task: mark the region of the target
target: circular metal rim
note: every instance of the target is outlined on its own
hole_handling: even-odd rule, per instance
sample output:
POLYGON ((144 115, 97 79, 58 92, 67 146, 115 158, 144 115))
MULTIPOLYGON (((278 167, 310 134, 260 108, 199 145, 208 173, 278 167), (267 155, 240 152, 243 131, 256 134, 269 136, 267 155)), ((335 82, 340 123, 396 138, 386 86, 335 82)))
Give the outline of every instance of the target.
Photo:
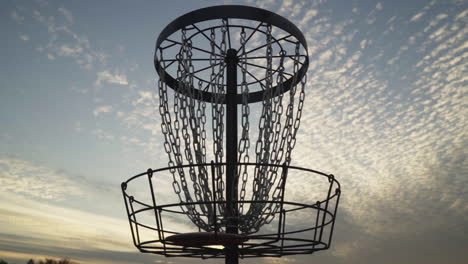
MULTIPOLYGON (((280 167, 313 173, 317 176, 326 178, 330 185, 327 198, 314 204, 305 204, 286 201, 281 202, 285 204, 296 206, 302 210, 319 210, 321 215, 325 214, 331 217, 327 220, 320 220, 314 224, 312 223, 310 228, 286 230, 265 234, 246 234, 245 237, 249 240, 242 243, 243 247, 239 251, 241 258, 250 258, 270 256, 274 256, 278 257, 287 255, 308 254, 329 248, 336 218, 341 191, 340 185, 334 175, 302 167, 271 164, 243 163, 235 163, 238 165, 254 165, 280 167), (297 235, 314 229, 319 230, 327 227, 330 226, 330 237, 322 239, 321 235, 318 239, 310 237, 308 238, 304 237, 298 238, 297 235), (331 207, 322 208, 317 204, 327 203, 334 199, 337 203, 331 207), (283 246, 282 242, 297 242, 298 244, 283 246), (331 186, 336 184, 335 192, 331 194, 332 189, 331 186)), ((164 230, 162 222, 156 222, 161 224, 161 227, 151 227, 137 221, 136 215, 148 211, 160 212, 164 211, 169 213, 164 208, 179 206, 181 203, 159 205, 153 204, 145 204, 138 201, 127 193, 127 185, 143 176, 147 176, 151 184, 151 179, 156 176, 152 173, 162 172, 174 168, 181 168, 203 166, 214 166, 225 165, 228 163, 208 163, 204 164, 191 164, 155 169, 149 169, 145 172, 136 175, 123 182, 121 186, 124 199, 126 204, 128 218, 131 228, 133 225, 164 233, 157 240, 140 240, 137 230, 137 240, 132 229, 132 233, 134 245, 142 252, 174 257, 213 258, 224 257, 225 253, 223 249, 218 249, 207 246, 198 246, 194 245, 186 247, 167 241, 164 234, 181 234, 170 230, 164 230), (135 202, 148 208, 144 208, 130 211, 126 201, 135 202), (159 246, 152 243, 162 243, 159 246)), ((257 201, 241 201, 245 203, 254 203, 257 201)), ((293 208, 289 211, 294 211, 298 208, 293 208)), ((198 202, 191 202, 191 204, 198 204, 198 202)), ((218 201, 207 203, 220 203, 218 201)))
MULTIPOLYGON (((247 249, 240 249, 240 259, 248 258, 269 257, 279 257, 291 255, 308 254, 328 249, 330 245, 324 242, 293 238, 288 238, 284 240, 287 242, 304 242, 314 248, 305 248, 304 246, 290 247, 286 248, 289 250, 282 250, 281 246, 270 244, 276 240, 273 236, 267 238, 261 239, 267 241, 267 244, 258 245, 250 243, 243 243, 250 247, 247 249)), ((150 253, 158 255, 162 255, 168 257, 182 257, 208 259, 217 258, 224 258, 225 254, 224 249, 220 249, 207 246, 191 247, 193 246, 185 247, 168 247, 173 246, 177 245, 167 243, 162 240, 147 240, 139 243, 136 247, 143 253, 150 253), (154 243, 161 243, 164 245, 159 247, 150 245, 154 243)))
MULTIPOLYGON (((132 181, 140 177, 147 175, 149 170, 153 173, 157 173, 163 171, 168 171, 172 169, 184 168, 206 166, 225 166, 231 164, 224 162, 215 162, 211 163, 205 163, 189 164, 172 166, 164 167, 156 169, 149 169, 148 171, 140 173, 126 180, 121 183, 121 188, 125 190, 127 185, 132 181)), ((327 178, 331 182, 337 183, 339 189, 341 189, 341 185, 337 179, 335 178, 333 174, 327 174, 320 171, 298 166, 273 164, 266 163, 244 162, 237 162, 233 165, 242 166, 262 166, 281 167, 285 166, 287 168, 296 170, 309 172, 320 175, 327 178)))
MULTIPOLYGON (((283 87, 276 86, 266 90, 249 93, 248 98, 248 103, 253 103, 262 101, 265 93, 277 94, 277 90, 282 88, 283 93, 291 89, 291 87, 299 83, 306 73, 309 65, 307 43, 303 34, 291 21, 279 15, 269 11, 255 7, 238 5, 221 5, 195 10, 179 17, 166 26, 160 34, 156 42, 154 58, 154 64, 156 71, 169 87, 195 99, 201 99, 207 102, 212 102, 213 93, 199 90, 194 87, 186 87, 186 85, 180 83, 164 70, 160 65, 157 56, 157 51, 164 40, 172 34, 189 25, 209 20, 234 18, 232 19, 246 19, 261 22, 265 22, 282 29, 296 38, 304 48, 307 55, 303 65, 296 74, 288 79, 283 83, 283 87)), ((243 100, 242 94, 236 94, 236 104, 242 104, 243 100)), ((226 104, 226 99, 224 94, 215 97, 220 97, 218 103, 226 104)))

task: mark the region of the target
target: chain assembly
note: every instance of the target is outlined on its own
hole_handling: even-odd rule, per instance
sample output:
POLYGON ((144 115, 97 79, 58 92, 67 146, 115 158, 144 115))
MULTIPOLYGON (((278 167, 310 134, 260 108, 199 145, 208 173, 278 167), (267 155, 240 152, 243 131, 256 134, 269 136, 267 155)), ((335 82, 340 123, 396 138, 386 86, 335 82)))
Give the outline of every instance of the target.
POLYGON ((220 23, 202 31, 195 26, 186 27, 181 30, 179 41, 171 40, 173 44, 168 46, 180 45, 175 58, 166 60, 164 56, 166 47, 158 49, 161 77, 158 81, 159 95, 159 113, 161 117, 161 129, 164 140, 164 149, 168 157, 168 165, 172 167, 173 189, 181 204, 181 209, 197 227, 206 231, 215 231, 216 226, 223 228, 226 207, 225 196, 226 189, 225 176, 225 147, 226 109, 225 105, 226 87, 226 66, 225 57, 233 39, 238 39, 238 59, 239 71, 238 86, 240 119, 236 175, 238 186, 231 187, 238 193, 236 214, 239 231, 244 234, 256 233, 264 225, 270 223, 280 212, 280 206, 285 184, 281 165, 289 165, 291 161, 291 154, 296 142, 296 134, 299 127, 303 104, 306 79, 305 73, 297 80, 302 64, 301 43, 295 40, 293 53, 289 54, 272 35, 273 25, 261 22, 257 27, 239 26, 238 36, 232 36, 227 19, 220 19, 220 23), (260 32, 264 35, 263 56, 252 56, 252 36, 260 32), (252 116, 251 97, 254 87, 261 87, 262 96, 260 107, 256 107, 256 113, 252 116), (172 93, 168 93, 168 85, 164 77, 170 67, 175 68, 175 80, 177 85, 172 93), (194 46, 193 41, 196 34, 201 34, 209 44, 209 50, 194 46), (252 140, 252 121, 257 122, 255 144, 251 144, 252 140), (263 59, 266 66, 259 66, 251 62, 251 57, 263 59), (249 171, 247 165, 254 154, 255 167, 249 171), (208 64, 200 70, 196 63, 204 60, 208 64), (207 156, 212 159, 214 165, 198 166, 194 165, 208 163, 207 156), (263 70, 263 78, 254 77, 263 70), (203 71, 206 77, 202 78, 198 74, 203 71), (293 64, 288 69, 286 60, 293 64), (182 165, 193 165, 183 169, 182 165), (202 53, 207 59, 199 58, 202 53), (257 201, 248 204, 244 201, 257 201), (211 128, 211 133, 206 132, 211 128))

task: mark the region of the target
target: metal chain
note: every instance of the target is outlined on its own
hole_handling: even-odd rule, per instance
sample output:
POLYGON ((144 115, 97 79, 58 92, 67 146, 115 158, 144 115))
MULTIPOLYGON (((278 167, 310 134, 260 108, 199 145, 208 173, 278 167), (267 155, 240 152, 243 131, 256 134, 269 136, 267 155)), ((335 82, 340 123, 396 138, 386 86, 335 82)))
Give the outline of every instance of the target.
MULTIPOLYGON (((296 91, 296 87, 291 87, 289 95, 290 99, 288 107, 289 112, 287 111, 285 126, 281 134, 283 135, 279 148, 283 149, 286 140, 287 150, 284 165, 290 165, 292 149, 294 148, 296 140, 296 134, 300 125, 300 120, 305 96, 304 89, 305 91, 306 74, 300 82, 301 88, 294 124, 292 124, 294 105, 294 96, 296 91)), ((281 197, 284 187, 283 182, 284 178, 280 178, 272 195, 272 200, 275 203, 270 203, 261 214, 266 216, 262 217, 258 225, 269 224, 274 219, 274 215, 277 214, 280 207, 279 201, 281 197)), ((294 68, 294 73, 298 73, 299 68, 300 51, 299 53, 300 43, 297 41, 295 51, 294 68)), ((293 78, 293 84, 297 81, 295 74, 293 78)), ((277 163, 282 159, 276 159, 277 163)))
MULTIPOLYGON (((250 109, 248 101, 249 88, 247 84, 247 79, 246 75, 248 70, 246 48, 246 35, 245 28, 242 27, 240 34, 241 55, 240 55, 242 79, 241 84, 242 101, 241 110, 241 124, 242 128, 241 137, 238 147, 238 162, 248 163, 250 159, 249 154, 250 143, 249 132, 250 125, 249 121, 250 109)), ((247 165, 243 166, 238 166, 238 170, 237 175, 238 179, 237 181, 238 183, 241 176, 241 186, 239 196, 239 201, 244 201, 246 194, 246 186, 248 179, 248 170, 247 165)), ((244 203, 240 202, 238 210, 239 214, 242 215, 244 208, 244 203)))
MULTIPOLYGON (((195 120, 191 122, 192 135, 196 138, 197 143, 194 147, 196 151, 196 160, 197 164, 206 164, 206 113, 205 115, 206 103, 203 98, 201 93, 199 93, 199 97, 197 99, 197 107, 196 111, 195 120)), ((208 169, 204 166, 198 166, 198 178, 201 189, 203 195, 204 201, 210 201, 212 197, 212 192, 210 186, 210 182, 208 178, 208 169)), ((212 207, 208 205, 205 205, 205 212, 208 216, 212 214, 212 207)), ((202 91, 202 82, 200 79, 198 82, 198 89, 202 91)), ((195 144, 195 138, 194 141, 195 144)))
MULTIPOLYGON (((271 26, 267 28, 267 64, 266 80, 267 86, 270 90, 268 94, 269 98, 263 98, 269 100, 269 103, 265 118, 264 146, 263 153, 263 162, 266 163, 272 162, 275 156, 278 139, 278 134, 277 130, 281 128, 280 119, 280 113, 277 112, 283 109, 281 108, 282 96, 282 84, 278 86, 275 95, 271 88, 273 88, 273 68, 272 61, 273 51, 272 47, 271 26)), ((264 168, 259 176, 261 186, 258 197, 259 201, 268 201, 271 187, 275 182, 277 177, 277 167, 263 166, 264 168)), ((269 216, 271 213, 271 203, 259 203, 256 209, 256 216, 252 224, 252 228, 258 230, 266 219, 265 215, 269 216)), ((284 70, 282 63, 283 58, 281 58, 280 65, 284 70)))
MULTIPOLYGON (((186 44, 185 55, 185 66, 187 70, 187 78, 185 82, 189 89, 186 89, 188 96, 184 96, 184 102, 186 107, 183 107, 183 130, 185 146, 185 153, 186 159, 190 165, 194 165, 190 142, 191 135, 192 137, 192 145, 195 155, 195 159, 198 164, 200 164, 204 161, 201 155, 200 136, 201 132, 199 123, 200 119, 196 118, 195 101, 192 91, 194 87, 193 78, 194 67, 192 61, 192 43, 191 39, 187 39, 183 33, 183 40, 186 44), (190 130, 188 130, 188 126, 190 126, 190 130)), ((211 207, 207 204, 202 202, 210 201, 212 196, 210 191, 207 171, 204 167, 198 166, 197 168, 193 167, 189 167, 189 172, 192 183, 195 197, 203 214, 207 215, 211 215, 211 207)))
MULTIPOLYGON (((172 167, 177 163, 173 160, 179 157, 178 152, 176 134, 175 130, 178 126, 174 122, 174 129, 173 129, 171 120, 171 116, 168 107, 168 103, 167 86, 165 82, 164 75, 164 70, 165 66, 164 63, 162 69, 160 73, 160 80, 158 81, 159 93, 159 100, 160 102, 159 111, 162 118, 161 127, 162 132, 165 140, 164 144, 164 148, 169 158, 168 166, 172 167)), ((183 199, 181 195, 181 188, 176 176, 176 169, 172 168, 170 171, 173 177, 173 188, 178 197, 180 202, 182 203, 183 199)), ((188 208, 181 206, 181 210, 188 215, 188 216, 192 221, 196 222, 190 209, 187 211, 188 208)), ((163 54, 161 49, 160 51, 160 57, 163 61, 163 54)))
MULTIPOLYGON (((272 145, 270 153, 270 164, 280 165, 282 158, 282 150, 281 145, 285 138, 280 138, 281 130, 282 126, 281 122, 281 118, 283 111, 283 107, 282 103, 284 88, 283 83, 285 78, 284 75, 284 59, 286 55, 286 51, 281 50, 279 54, 281 56, 279 64, 276 84, 277 89, 273 101, 273 110, 271 122, 272 127, 274 127, 272 145)), ((281 193, 281 177, 277 183, 278 175, 278 166, 270 166, 267 173, 265 184, 263 187, 264 200, 270 200, 274 202, 266 204, 261 213, 262 217, 259 217, 256 225, 259 227, 265 223, 271 222, 277 212, 281 193), (276 187, 274 192, 270 194, 271 188, 276 184, 276 187)))
MULTIPOLYGON (((262 112, 259 121, 259 134, 257 139, 255 153, 256 151, 256 164, 268 164, 270 151, 272 131, 271 127, 272 109, 272 81, 273 77, 272 62, 272 38, 271 34, 272 28, 269 23, 266 27, 266 38, 267 46, 266 50, 267 66, 265 72, 265 89, 262 102, 262 112)), ((267 166, 256 165, 254 171, 253 190, 252 200, 257 201, 266 201, 265 196, 264 189, 267 179, 267 166)), ((247 220, 246 226, 254 230, 258 230, 259 228, 258 222, 265 203, 252 203, 247 213, 246 222, 247 220)))
MULTIPOLYGON (((295 145, 296 134, 300 124, 305 93, 304 92, 306 76, 300 81, 301 89, 295 119, 294 112, 296 85, 290 87, 289 94, 289 101, 286 107, 286 116, 283 127, 281 120, 284 109, 283 104, 284 82, 286 79, 284 75, 284 58, 287 56, 286 51, 282 50, 279 53, 280 60, 276 76, 276 91, 274 94, 265 92, 263 100, 262 111, 259 122, 259 135, 255 150, 257 163, 268 163, 278 165, 284 164, 289 165, 291 158, 291 152, 295 145)), ((244 220, 240 228, 242 232, 257 232, 263 225, 271 222, 280 209, 280 203, 283 193, 283 177, 278 177, 278 167, 274 166, 263 166, 259 165, 255 167, 254 176, 252 200, 266 202, 252 204, 246 214, 241 216, 244 220)), ((265 78, 265 85, 267 90, 273 86, 272 79, 274 74, 272 65, 271 28, 267 26, 267 47, 266 51, 267 63, 265 78)), ((293 72, 294 72, 292 83, 296 83, 296 80, 299 69, 300 51, 300 44, 298 41, 295 48, 293 72)))
MULTIPOLYGON (((175 97, 175 102, 178 101, 178 109, 174 111, 177 121, 177 117, 181 120, 182 126, 181 131, 184 144, 185 147, 184 152, 187 162, 191 165, 193 164, 193 158, 191 148, 191 138, 188 130, 189 122, 187 112, 191 105, 188 100, 193 101, 191 94, 191 89, 193 86, 193 67, 191 58, 192 54, 191 49, 191 40, 186 38, 186 29, 184 28, 181 35, 181 41, 183 44, 179 53, 180 57, 178 70, 177 73, 177 77, 179 81, 179 89, 183 89, 189 96, 177 93, 175 97)), ((192 165, 189 169, 189 175, 192 182, 195 198, 198 202, 203 201, 201 194, 200 187, 197 182, 197 176, 192 165)), ((201 228, 206 228, 207 224, 201 218, 199 213, 194 206, 190 204, 186 206, 192 217, 192 221, 201 228)), ((179 174, 182 187, 187 203, 191 203, 194 202, 187 184, 185 177, 185 171, 180 167, 179 174)), ((202 212, 207 213, 206 207, 200 206, 202 212)), ((182 165, 182 157, 180 163, 177 165, 182 165)))
MULTIPOLYGON (((224 65, 220 65, 218 73, 214 75, 214 81, 212 84, 212 93, 214 94, 212 103, 213 145, 213 149, 215 157, 215 162, 219 163, 223 162, 224 152, 223 144, 224 134, 224 121, 225 109, 224 104, 222 104, 223 97, 225 96, 225 74, 220 72, 224 69, 224 65)), ((217 199, 222 202, 218 204, 220 215, 224 215, 225 210, 224 197, 225 184, 223 178, 224 170, 224 166, 217 166, 215 170, 216 176, 215 182, 216 184, 216 193, 217 199)), ((226 21, 222 20, 223 25, 221 28, 221 39, 220 48, 222 53, 225 54, 227 46, 226 43, 226 36, 227 32, 226 21)), ((212 29, 211 34, 212 38, 210 39, 211 49, 211 53, 215 55, 215 37, 215 31, 212 29)), ((212 66, 214 70, 216 66, 212 66)))

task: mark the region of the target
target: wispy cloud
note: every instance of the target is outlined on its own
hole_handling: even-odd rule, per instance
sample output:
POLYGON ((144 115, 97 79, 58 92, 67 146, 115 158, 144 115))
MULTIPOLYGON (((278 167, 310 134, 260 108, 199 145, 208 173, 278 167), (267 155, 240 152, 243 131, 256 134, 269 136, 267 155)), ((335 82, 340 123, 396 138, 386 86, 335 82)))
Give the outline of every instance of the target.
POLYGON ((81 194, 80 188, 72 184, 72 181, 61 172, 53 170, 43 166, 36 165, 26 161, 12 158, 0 158, 0 187, 3 192, 11 192, 23 194, 33 197, 52 200, 61 200, 70 195, 77 195, 81 194))
MULTIPOLYGON (((378 16, 372 11, 368 16, 330 23, 325 15, 305 28, 311 59, 306 101, 308 106, 304 111, 296 149, 293 154, 293 159, 296 164, 312 165, 316 168, 341 175, 342 186, 348 193, 341 206, 347 217, 367 234, 378 234, 391 232, 385 228, 390 220, 395 224, 405 218, 405 224, 396 226, 390 231, 402 236, 407 232, 422 232, 439 228, 448 217, 431 215, 434 219, 433 223, 421 224, 417 215, 426 215, 418 209, 431 207, 434 212, 443 212, 458 223, 468 217, 464 200, 458 200, 466 190, 456 187, 450 188, 441 179, 457 182, 456 186, 467 186, 462 176, 466 174, 466 163, 460 150, 466 146, 466 134, 464 128, 466 121, 462 100, 466 99, 462 84, 466 82, 463 59, 463 47, 466 43, 467 31, 458 25, 463 12, 453 18, 453 24, 449 22, 445 12, 430 10, 432 5, 407 18, 378 16), (357 33, 350 37, 345 36, 363 22, 370 21, 373 26, 364 26, 364 30, 379 24, 392 25, 395 29, 410 20, 420 21, 412 36, 408 36, 408 43, 403 43, 394 51, 384 43, 387 38, 395 38, 400 32, 389 30, 386 39, 357 33), (402 77, 410 74, 415 84, 395 84, 389 76, 402 77), (423 60, 407 66, 408 58, 420 53, 423 60), (387 61, 390 68, 398 64, 398 68, 384 74, 380 68, 387 61), (442 174, 442 164, 453 169, 452 173, 442 174), (434 197, 433 193, 445 193, 444 198, 434 197), (357 40, 357 49, 366 49, 366 53, 352 48, 357 40), (422 40, 420 31, 427 31, 422 40), (339 52, 341 46, 346 47, 345 52, 339 52), (428 13, 437 14, 425 18, 428 13), (437 64, 435 58, 442 60, 437 64)), ((344 256, 355 255, 363 241, 357 244, 349 242, 338 247, 336 254, 344 256)), ((307 190, 291 180, 298 197, 308 197, 307 190)), ((376 5, 376 10, 382 10, 383 6, 376 5)))
POLYGON ((46 52, 48 58, 67 57, 72 58, 79 65, 85 69, 90 70, 105 62, 107 56, 105 53, 94 50, 91 45, 87 37, 76 33, 71 28, 72 23, 74 22, 72 13, 69 10, 62 7, 56 10, 65 18, 66 23, 56 19, 56 16, 50 16, 48 17, 38 10, 32 10, 33 14, 32 18, 45 28, 49 37, 49 43, 40 45, 37 50, 41 52, 46 52))
POLYGON ((416 14, 412 17, 411 16, 410 22, 412 22, 419 21, 425 14, 425 12, 419 12, 416 14))
POLYGON ((103 113, 109 113, 113 110, 112 106, 108 105, 104 105, 106 106, 100 106, 96 108, 93 112, 94 117, 95 116, 98 116, 103 113))
POLYGON ((382 2, 378 2, 376 5, 376 9, 379 10, 383 10, 383 3, 382 2))
POLYGON ((318 15, 318 10, 314 9, 310 9, 304 14, 303 18, 300 22, 300 25, 304 26, 313 18, 318 15))
MULTIPOLYGON (((60 257, 69 257, 81 263, 139 263, 136 259, 145 259, 145 256, 134 253, 128 228, 127 218, 116 218, 105 215, 101 209, 94 213, 95 208, 86 207, 86 210, 77 209, 99 198, 101 203, 105 200, 111 204, 120 202, 120 196, 109 193, 107 189, 96 184, 88 182, 55 169, 16 158, 0 158, 0 226, 8 226, 0 231, 0 253, 3 258, 21 260, 28 258, 41 256, 60 257), (122 255, 120 260, 116 255, 122 255), (103 195, 103 189, 107 195, 103 195)), ((118 193, 118 188, 111 188, 118 193)))
POLYGON ((30 39, 28 35, 24 34, 20 34, 19 37, 20 39, 24 41, 28 41, 30 39))
POLYGON ((128 83, 127 78, 125 74, 121 74, 117 73, 112 74, 111 72, 107 71, 97 72, 97 78, 94 84, 98 86, 102 84, 102 82, 106 82, 111 84, 128 85, 128 83))
POLYGON ((462 11, 456 16, 454 20, 457 21, 462 20, 466 17, 468 16, 468 10, 464 10, 462 11))
POLYGON ((0 211, 2 226, 8 225, 11 229, 3 231, 0 235, 0 239, 6 234, 24 236, 28 238, 32 244, 36 241, 46 239, 46 245, 42 241, 44 247, 62 247, 70 249, 106 249, 111 248, 115 250, 126 251, 131 250, 130 242, 127 231, 121 228, 127 225, 124 219, 116 219, 82 211, 30 200, 16 195, 6 195, 2 193, 0 196, 2 199, 2 208, 0 211), (16 225, 11 225, 11 222, 16 223, 16 225), (108 236, 112 234, 113 239, 108 236))
POLYGON ((69 45, 65 44, 63 45, 61 45, 58 50, 58 55, 61 56, 69 56, 71 57, 79 55, 83 52, 83 48, 80 46, 70 47, 69 45))
POLYGON ((70 11, 67 9, 63 7, 59 7, 61 8, 58 8, 58 11, 64 16, 67 21, 71 24, 73 23, 73 17, 70 11))

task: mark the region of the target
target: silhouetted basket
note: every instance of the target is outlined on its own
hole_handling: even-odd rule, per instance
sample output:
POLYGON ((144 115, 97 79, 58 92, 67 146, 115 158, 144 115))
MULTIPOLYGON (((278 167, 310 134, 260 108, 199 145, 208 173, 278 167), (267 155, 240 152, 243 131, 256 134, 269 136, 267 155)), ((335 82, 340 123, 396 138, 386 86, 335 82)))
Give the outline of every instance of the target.
MULTIPOLYGON (((330 247, 340 194, 340 185, 333 175, 329 175, 309 169, 292 166, 280 166, 283 177, 288 177, 288 183, 294 184, 296 179, 298 186, 312 184, 309 195, 322 196, 322 199, 307 204, 301 196, 299 201, 293 200, 297 195, 294 190, 281 196, 281 201, 236 201, 238 207, 241 203, 245 206, 255 203, 276 203, 281 208, 275 215, 272 222, 268 225, 264 225, 259 232, 252 234, 230 234, 225 231, 229 222, 223 215, 214 215, 216 221, 212 221, 213 230, 208 232, 198 229, 187 230, 187 232, 179 232, 173 231, 174 225, 185 221, 187 229, 192 222, 187 221, 187 212, 182 211, 187 201, 178 202, 160 203, 158 197, 166 197, 164 191, 155 187, 168 180, 164 177, 172 176, 168 171, 174 168, 183 169, 201 166, 208 168, 215 166, 226 166, 225 162, 162 168, 155 170, 150 169, 146 172, 137 175, 122 184, 122 189, 127 211, 134 244, 140 251, 168 256, 177 256, 203 258, 223 258, 226 254, 225 248, 234 245, 238 245, 238 253, 241 258, 260 257, 277 257, 296 254, 307 254, 326 249, 330 247), (134 184, 136 193, 127 193, 134 184), (142 184, 147 186, 146 192, 141 192, 142 184)), ((226 205, 225 201, 213 200, 203 205, 226 205)), ((254 163, 239 163, 238 166, 259 166, 254 163)), ((236 217, 239 225, 243 218, 241 214, 236 217)), ((268 163, 260 166, 276 166, 268 163)), ((194 205, 201 204, 194 201, 194 205)))
POLYGON ((333 176, 309 169, 290 166, 303 111, 309 61, 307 39, 292 22, 270 11, 248 6, 224 5, 199 9, 176 18, 163 29, 156 41, 154 63, 158 76, 159 113, 161 120, 162 144, 170 167, 146 171, 121 184, 134 244, 140 251, 170 256, 210 258, 226 258, 226 263, 237 264, 239 258, 309 254, 330 247, 340 194, 340 186, 333 176))

